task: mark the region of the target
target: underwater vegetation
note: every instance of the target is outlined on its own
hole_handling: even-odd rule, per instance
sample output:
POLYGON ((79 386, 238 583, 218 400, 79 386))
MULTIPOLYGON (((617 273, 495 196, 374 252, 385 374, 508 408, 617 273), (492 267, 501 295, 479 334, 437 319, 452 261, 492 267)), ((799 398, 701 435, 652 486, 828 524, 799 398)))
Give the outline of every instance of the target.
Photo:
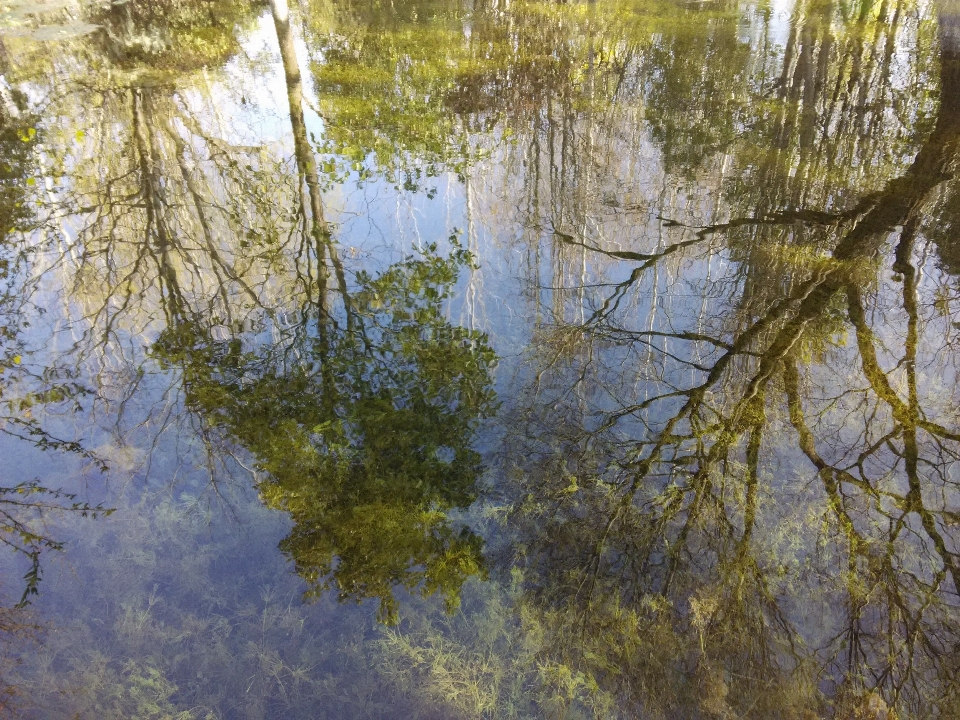
MULTIPOLYGON (((58 615, 72 620, 44 628, 41 645, 30 648, 11 677, 21 701, 20 717, 87 718, 415 718, 540 717, 545 707, 566 707, 578 699, 586 709, 600 700, 576 675, 563 678, 563 696, 551 690, 561 669, 538 661, 538 620, 534 615, 517 613, 517 588, 469 580, 461 587, 462 607, 452 613, 434 598, 405 597, 403 620, 393 627, 378 622, 374 604, 342 605, 329 593, 306 605, 301 602, 304 584, 271 557, 288 524, 249 494, 224 491, 231 508, 181 492, 130 492, 115 515, 96 524, 68 526, 74 561, 53 563, 50 582, 77 585, 66 606, 58 606, 58 615)), ((566 717, 594 716, 571 711, 566 717)))

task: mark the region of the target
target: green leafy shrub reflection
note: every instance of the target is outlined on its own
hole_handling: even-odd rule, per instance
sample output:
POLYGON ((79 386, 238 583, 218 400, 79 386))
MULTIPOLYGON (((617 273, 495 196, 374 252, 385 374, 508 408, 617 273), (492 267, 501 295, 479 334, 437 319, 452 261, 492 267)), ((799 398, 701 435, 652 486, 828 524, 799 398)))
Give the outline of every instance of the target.
POLYGON ((321 308, 315 313, 306 312, 293 343, 244 352, 239 341, 215 343, 202 338, 196 324, 167 329, 153 350, 168 365, 184 368, 188 406, 254 456, 263 475, 257 486, 267 505, 288 512, 295 526, 280 547, 293 558, 313 597, 334 588, 342 599, 379 598, 381 619, 392 623, 397 617, 394 587, 441 593, 450 607, 456 606, 459 589, 466 578, 482 573, 481 539, 467 528, 456 528, 447 516, 450 510, 471 505, 481 458, 471 447, 474 426, 494 408, 490 370, 496 358, 481 334, 449 324, 441 312, 460 267, 471 259, 460 249, 444 259, 431 247, 424 256, 393 265, 377 277, 358 274, 359 289, 348 301, 345 319, 338 323, 321 308))

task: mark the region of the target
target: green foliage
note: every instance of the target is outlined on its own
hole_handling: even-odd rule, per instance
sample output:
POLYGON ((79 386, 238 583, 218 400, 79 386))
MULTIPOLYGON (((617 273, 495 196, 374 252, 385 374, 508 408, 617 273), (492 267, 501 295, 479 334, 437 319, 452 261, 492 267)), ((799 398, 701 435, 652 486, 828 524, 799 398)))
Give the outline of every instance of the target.
POLYGON ((224 485, 217 501, 208 495, 130 492, 116 499, 120 512, 93 526, 64 522, 72 547, 70 567, 60 566, 53 582, 66 582, 73 591, 59 594, 57 611, 63 622, 51 625, 42 644, 25 654, 23 667, 9 675, 28 707, 42 708, 46 718, 136 718, 210 720, 235 716, 252 720, 280 716, 287 718, 517 718, 607 718, 619 716, 610 698, 587 686, 579 670, 562 667, 544 654, 545 629, 536 611, 524 607, 519 575, 504 584, 472 578, 464 584, 462 608, 452 613, 432 598, 407 598, 398 627, 376 623, 370 608, 339 604, 328 595, 307 606, 299 601, 299 583, 277 563, 270 542, 286 524, 252 495, 224 485))
MULTIPOLYGON (((389 706, 378 704, 373 678, 365 691, 345 683, 372 670, 361 643, 370 625, 369 613, 361 610, 342 612, 330 601, 304 607, 298 600, 298 587, 269 551, 279 529, 277 515, 264 508, 255 496, 223 488, 221 497, 230 505, 208 505, 200 495, 118 496, 121 511, 97 525, 71 527, 72 567, 81 570, 76 591, 60 597, 59 611, 72 614, 72 620, 51 627, 40 648, 29 656, 15 684, 33 706, 46 709, 45 717, 205 719, 232 717, 261 718, 279 715, 292 718, 337 717, 343 711, 372 715, 389 706)), ((64 566, 62 579, 74 584, 72 570, 64 566)))
POLYGON ((0 487, 0 543, 17 553, 30 559, 30 568, 24 577, 25 587, 17 607, 22 608, 29 604, 29 596, 37 595, 41 576, 40 557, 44 550, 63 550, 63 544, 42 531, 34 530, 25 516, 40 515, 45 511, 64 511, 95 519, 111 515, 113 509, 76 500, 76 495, 46 487, 35 481, 20 483, 11 487, 0 487))
MULTIPOLYGON (((29 205, 30 190, 26 183, 33 178, 32 172, 35 164, 33 156, 41 139, 36 130, 39 118, 27 112, 26 98, 20 92, 11 92, 12 106, 0 109, 0 243, 5 242, 10 233, 27 230, 33 218, 33 212, 29 205)), ((7 280, 12 269, 10 257, 4 257, 0 264, 0 279, 7 280)))
POLYGON ((460 45, 455 24, 443 15, 421 7, 386 8, 378 4, 369 8, 338 7, 338 19, 347 20, 333 30, 324 28, 315 36, 316 50, 322 53, 323 61, 312 65, 320 97, 320 111, 326 121, 325 134, 317 149, 329 155, 326 174, 341 178, 344 172, 358 171, 362 180, 372 173, 382 173, 389 181, 409 191, 429 186, 430 180, 448 168, 462 174, 474 151, 467 148, 465 131, 445 107, 445 96, 456 88, 457 62, 448 53, 457 53, 460 45), (424 22, 415 20, 425 9, 424 22))
POLYGON ((301 361, 291 366, 283 364, 289 348, 271 347, 262 352, 241 353, 239 342, 215 344, 197 337, 192 326, 173 327, 160 337, 152 352, 168 366, 184 368, 188 405, 254 456, 266 476, 258 485, 266 505, 287 511, 295 523, 291 533, 281 544, 316 597, 334 587, 342 599, 380 598, 382 619, 396 622, 395 586, 442 594, 451 608, 456 607, 459 588, 467 577, 482 573, 481 540, 467 528, 455 528, 447 514, 472 504, 481 460, 471 444, 476 423, 491 412, 495 404, 488 374, 496 358, 481 334, 451 325, 441 312, 460 267, 471 260, 460 248, 444 259, 431 246, 422 257, 406 259, 375 277, 358 274, 359 289, 348 300, 344 327, 321 313, 314 328, 296 346, 301 361))
POLYGON ((112 1, 95 7, 87 19, 102 28, 95 36, 103 51, 113 64, 128 71, 145 67, 156 74, 171 70, 179 73, 222 64, 239 51, 238 29, 253 19, 255 9, 263 9, 263 4, 232 1, 207 2, 203 0, 163 0, 159 2, 138 0, 112 1))
POLYGON ((403 629, 384 629, 374 643, 381 665, 381 673, 398 686, 416 694, 449 716, 468 718, 528 718, 545 716, 568 719, 621 717, 614 698, 600 690, 580 669, 556 661, 548 652, 549 622, 524 600, 521 576, 517 571, 505 583, 472 581, 465 586, 463 611, 444 618, 424 607, 411 608, 410 618, 403 629))

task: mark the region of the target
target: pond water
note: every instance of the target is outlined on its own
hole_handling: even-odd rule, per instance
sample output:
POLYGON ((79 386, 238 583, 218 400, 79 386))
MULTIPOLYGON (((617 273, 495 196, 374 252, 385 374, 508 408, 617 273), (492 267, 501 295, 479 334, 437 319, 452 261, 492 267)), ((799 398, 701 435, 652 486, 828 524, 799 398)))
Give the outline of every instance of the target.
POLYGON ((960 5, 954 0, 596 0, 581 3, 514 0, 271 0, 136 0, 12 2, 0 6, 0 565, 0 705, 21 718, 960 718, 960 179, 960 5))

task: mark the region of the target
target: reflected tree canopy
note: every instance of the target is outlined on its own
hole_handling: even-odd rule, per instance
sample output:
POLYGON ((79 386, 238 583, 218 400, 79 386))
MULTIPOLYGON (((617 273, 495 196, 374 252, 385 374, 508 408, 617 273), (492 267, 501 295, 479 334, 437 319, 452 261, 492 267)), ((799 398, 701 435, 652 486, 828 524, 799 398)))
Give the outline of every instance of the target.
POLYGON ((469 576, 484 573, 480 538, 466 527, 458 528, 447 516, 455 508, 465 509, 476 500, 480 455, 470 447, 478 421, 494 409, 489 373, 494 357, 482 335, 451 325, 440 313, 460 266, 471 260, 462 250, 445 259, 432 252, 390 267, 376 278, 360 275, 358 288, 350 297, 348 322, 336 323, 323 312, 304 308, 288 342, 245 351, 239 339, 217 343, 201 328, 188 322, 165 330, 152 349, 154 356, 183 371, 187 406, 251 453, 264 475, 257 483, 266 504, 289 513, 295 528, 281 544, 315 595, 333 587, 342 599, 379 598, 381 619, 396 622, 395 588, 419 589, 428 595, 438 591, 455 607, 460 586, 469 576))
POLYGON ((444 258, 435 246, 373 274, 361 268, 346 270, 327 222, 316 160, 308 144, 298 59, 284 2, 272 6, 293 135, 293 158, 284 157, 271 142, 244 143, 244 128, 228 125, 214 108, 216 93, 233 94, 228 85, 212 89, 200 66, 227 63, 239 50, 237 29, 251 18, 237 6, 195 7, 188 3, 165 8, 116 3, 92 18, 101 26, 91 65, 111 68, 94 76, 86 95, 98 98, 93 129, 77 133, 78 151, 62 163, 72 180, 63 197, 51 196, 51 222, 69 212, 73 221, 57 233, 60 246, 52 271, 64 272, 71 280, 82 332, 66 362, 95 364, 105 405, 122 415, 149 383, 138 346, 149 338, 149 356, 180 376, 185 412, 179 421, 192 426, 207 445, 212 468, 239 451, 253 457, 264 502, 289 514, 295 529, 281 545, 316 596, 334 586, 341 598, 379 598, 383 620, 396 621, 395 587, 442 594, 453 608, 464 579, 483 572, 480 537, 447 519, 451 510, 467 508, 475 499, 479 457, 472 445, 476 425, 494 406, 489 372, 495 357, 482 334, 452 325, 442 314, 460 269, 474 262, 454 241, 452 255, 444 258))

